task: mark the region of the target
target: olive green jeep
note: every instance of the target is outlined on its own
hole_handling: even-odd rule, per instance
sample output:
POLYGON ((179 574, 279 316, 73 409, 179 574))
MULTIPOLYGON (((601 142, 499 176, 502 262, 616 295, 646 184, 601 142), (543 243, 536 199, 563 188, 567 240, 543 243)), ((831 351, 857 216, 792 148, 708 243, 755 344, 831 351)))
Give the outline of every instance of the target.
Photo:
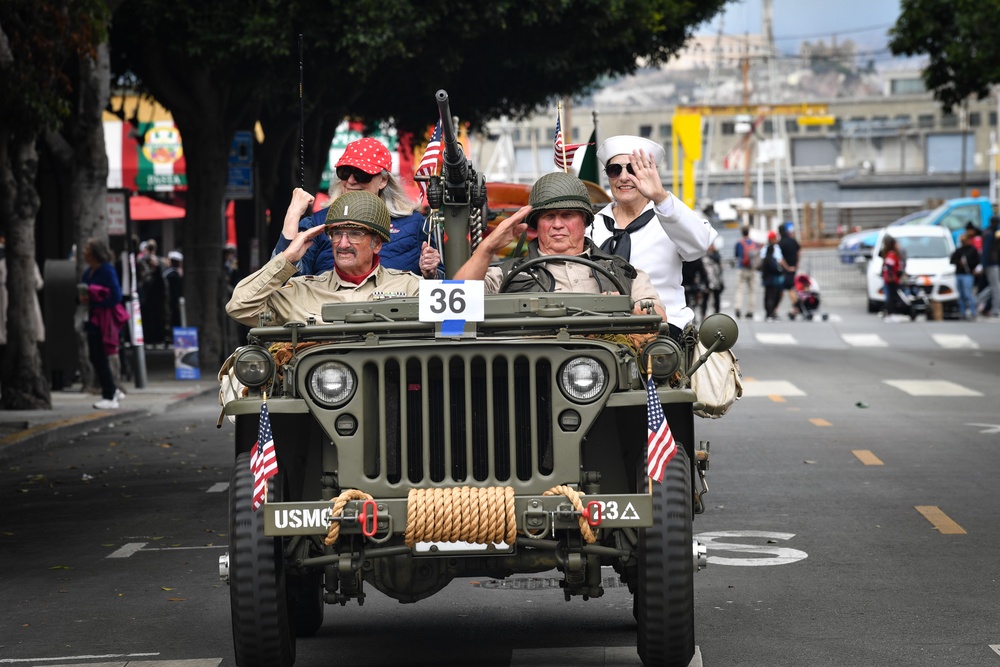
POLYGON ((469 294, 463 281, 441 281, 426 295, 373 302, 326 305, 320 321, 257 326, 232 358, 232 374, 246 389, 225 404, 224 412, 235 421, 235 461, 229 499, 231 545, 220 561, 221 576, 229 582, 236 661, 240 667, 285 667, 294 663, 296 638, 316 634, 328 604, 363 603, 369 586, 401 602, 416 602, 437 593, 456 577, 503 577, 556 570, 566 600, 602 596, 602 566, 612 566, 632 594, 639 655, 645 665, 688 665, 695 651, 693 575, 707 562, 705 548, 693 539, 692 520, 702 509, 709 448, 695 445, 692 374, 711 353, 730 349, 739 334, 734 321, 715 314, 674 341, 658 314, 635 314, 629 296, 552 293, 486 295, 480 321, 421 320, 421 299, 434 295, 460 307, 469 294), (647 476, 647 374, 651 378, 678 448, 660 484, 647 476), (254 481, 250 461, 265 395, 273 432, 279 472, 269 480, 266 504, 253 511, 254 481), (695 359, 698 338, 710 351, 695 359))

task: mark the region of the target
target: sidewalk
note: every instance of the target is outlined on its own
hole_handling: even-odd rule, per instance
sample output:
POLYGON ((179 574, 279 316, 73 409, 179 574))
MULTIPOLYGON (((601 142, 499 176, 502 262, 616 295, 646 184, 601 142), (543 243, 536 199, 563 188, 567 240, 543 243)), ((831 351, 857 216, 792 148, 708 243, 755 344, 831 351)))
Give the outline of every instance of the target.
POLYGON ((146 387, 136 389, 134 382, 122 382, 120 388, 128 395, 121 400, 119 409, 103 411, 95 409, 93 405, 101 396, 83 392, 79 385, 51 393, 52 410, 0 411, 0 463, 5 462, 27 451, 38 452, 65 442, 85 432, 111 424, 123 423, 181 408, 188 401, 216 401, 218 382, 212 373, 203 371, 200 380, 176 380, 173 367, 156 358, 162 354, 148 358, 146 387))

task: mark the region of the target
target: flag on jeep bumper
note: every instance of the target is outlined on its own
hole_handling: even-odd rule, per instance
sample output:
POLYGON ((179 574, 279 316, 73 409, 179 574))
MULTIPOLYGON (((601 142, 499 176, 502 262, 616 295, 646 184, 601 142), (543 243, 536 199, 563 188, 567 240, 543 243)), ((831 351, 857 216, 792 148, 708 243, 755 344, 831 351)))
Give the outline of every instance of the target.
POLYGON ((253 510, 257 510, 266 500, 267 488, 267 480, 278 472, 275 449, 266 400, 262 403, 259 424, 258 439, 251 452, 250 466, 254 477, 254 490, 252 504, 253 510))
POLYGON ((676 445, 661 405, 652 376, 650 376, 647 383, 647 408, 648 430, 647 453, 647 474, 658 483, 664 480, 665 468, 676 452, 676 445))

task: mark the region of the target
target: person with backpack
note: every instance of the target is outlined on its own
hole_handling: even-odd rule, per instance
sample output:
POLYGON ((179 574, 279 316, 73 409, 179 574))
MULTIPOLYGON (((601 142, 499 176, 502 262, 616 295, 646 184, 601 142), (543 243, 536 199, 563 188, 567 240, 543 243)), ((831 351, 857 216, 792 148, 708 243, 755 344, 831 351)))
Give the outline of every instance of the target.
POLYGON ((980 255, 975 247, 973 239, 975 235, 972 231, 967 231, 960 236, 961 246, 955 250, 951 257, 951 262, 956 268, 956 278, 958 293, 958 306, 960 320, 975 320, 977 313, 977 302, 974 292, 974 282, 976 270, 980 263, 980 255))
POLYGON ((750 238, 750 226, 742 226, 742 238, 735 244, 735 256, 738 273, 736 292, 734 301, 735 307, 735 316, 738 320, 743 312, 741 308, 744 301, 744 292, 746 296, 746 308, 745 315, 747 319, 753 319, 755 285, 755 276, 760 260, 761 245, 750 238))
POLYGON ((777 321, 777 309, 779 305, 784 287, 784 271, 781 265, 780 250, 777 240, 777 234, 772 230, 768 236, 768 244, 762 252, 760 267, 764 292, 765 321, 777 321))

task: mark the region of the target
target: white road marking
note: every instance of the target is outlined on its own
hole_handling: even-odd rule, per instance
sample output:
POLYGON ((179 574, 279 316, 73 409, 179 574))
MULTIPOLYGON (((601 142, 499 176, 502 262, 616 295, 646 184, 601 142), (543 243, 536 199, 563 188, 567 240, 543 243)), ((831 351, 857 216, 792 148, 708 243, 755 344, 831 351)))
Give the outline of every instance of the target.
POLYGON ((883 380, 883 382, 913 396, 938 396, 942 397, 955 396, 982 396, 983 394, 953 382, 945 380, 883 380))
MULTIPOLYGON (((527 667, 541 664, 551 667, 640 667, 641 663, 634 646, 623 647, 574 647, 531 649, 513 649, 509 667, 527 667)), ((694 656, 687 667, 702 667, 703 663, 700 648, 696 644, 694 656)))
POLYGON ((767 566, 788 564, 807 558, 808 554, 800 550, 766 544, 761 545, 721 542, 715 542, 719 538, 744 538, 765 539, 769 541, 791 539, 795 534, 785 532, 752 531, 716 531, 696 534, 694 538, 705 545, 710 552, 720 550, 751 554, 769 554, 775 556, 770 558, 726 558, 715 556, 708 556, 709 564, 741 566, 767 566))
POLYGON ((983 427, 983 430, 980 431, 981 434, 988 434, 993 435, 1000 434, 1000 424, 969 423, 967 425, 978 427, 983 427))
POLYGON ((145 542, 138 543, 127 543, 107 556, 106 558, 128 558, 142 549, 147 543, 145 542))
POLYGON ((790 382, 780 381, 744 381, 743 386, 743 397, 767 397, 776 395, 779 396, 804 396, 807 394, 790 382))
POLYGON ((887 347, 888 343, 877 334, 842 334, 842 339, 850 345, 857 347, 887 347))
POLYGON ((784 333, 756 333, 756 339, 761 343, 775 345, 795 345, 799 343, 792 334, 784 333))
POLYGON ((219 493, 228 491, 229 487, 229 482, 218 482, 210 487, 206 492, 209 493, 219 493))
POLYGON ((141 551, 149 552, 158 551, 171 551, 190 550, 213 549, 219 549, 228 548, 228 544, 189 546, 153 547, 147 547, 148 542, 141 542, 139 543, 129 543, 124 545, 107 556, 105 558, 128 558, 141 551))
POLYGON ((1000 644, 996 644, 998 645, 989 645, 989 647, 993 650, 999 655, 1000 655, 1000 644))
POLYGON ((932 338, 942 347, 952 349, 979 349, 979 345, 967 335, 963 334, 932 334, 932 338))
POLYGON ((215 658, 211 659, 197 659, 137 661, 130 660, 124 663, 119 661, 111 663, 70 663, 58 665, 50 665, 46 667, 218 667, 222 662, 222 658, 215 658))
POLYGON ((113 658, 150 657, 159 655, 159 653, 133 653, 129 654, 113 654, 64 656, 49 658, 13 659, 0 659, 0 664, 9 664, 43 662, 49 662, 57 660, 87 660, 113 658))

